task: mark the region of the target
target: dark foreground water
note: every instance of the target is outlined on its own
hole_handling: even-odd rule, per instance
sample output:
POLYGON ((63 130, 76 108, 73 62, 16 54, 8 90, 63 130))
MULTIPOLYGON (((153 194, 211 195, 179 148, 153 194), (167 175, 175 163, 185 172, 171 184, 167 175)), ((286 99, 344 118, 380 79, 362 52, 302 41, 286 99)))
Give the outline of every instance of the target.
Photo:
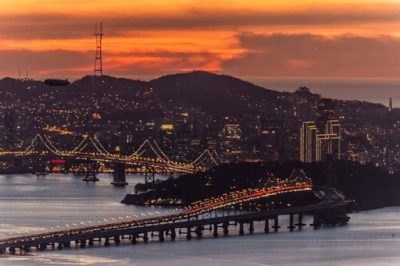
MULTIPOLYGON (((309 226, 304 231, 291 233, 286 230, 278 233, 262 234, 262 224, 256 225, 256 233, 251 236, 237 236, 237 229, 231 229, 231 236, 187 241, 182 239, 175 242, 154 243, 133 245, 126 244, 116 247, 99 247, 80 249, 52 250, 24 256, 0 256, 0 265, 158 265, 232 265, 236 266, 249 265, 400 265, 400 208, 386 208, 352 215, 349 226, 312 230, 309 226)), ((131 185, 124 189, 116 189, 109 184, 112 179, 108 176, 100 176, 101 181, 95 184, 86 184, 80 181, 80 177, 57 175, 42 177, 20 175, 16 176, 0 176, 0 238, 37 231, 45 230, 50 227, 54 229, 111 221, 115 219, 127 219, 136 215, 156 215, 174 210, 128 206, 118 203, 128 191, 132 190, 134 184, 142 180, 141 177, 131 176, 127 179, 131 185)))

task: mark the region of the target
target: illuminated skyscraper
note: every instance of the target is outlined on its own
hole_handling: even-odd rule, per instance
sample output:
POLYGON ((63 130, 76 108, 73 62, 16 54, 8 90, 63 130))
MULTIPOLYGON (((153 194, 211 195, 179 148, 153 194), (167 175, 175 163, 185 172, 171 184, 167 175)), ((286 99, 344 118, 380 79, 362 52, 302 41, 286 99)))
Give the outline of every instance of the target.
POLYGON ((223 132, 226 139, 237 139, 237 140, 241 139, 241 128, 239 124, 233 123, 229 123, 224 126, 223 132))
POLYGON ((331 155, 333 159, 341 159, 341 149, 340 145, 341 137, 341 128, 340 124, 338 120, 327 120, 325 128, 325 134, 317 134, 316 147, 316 161, 323 161, 326 159, 327 155, 331 155))
POLYGON ((306 121, 308 122, 303 122, 300 132, 300 161, 309 163, 315 161, 316 159, 315 146, 316 148, 316 138, 318 130, 317 131, 316 123, 313 121, 306 121))
POLYGON ((327 155, 331 155, 333 159, 341 159, 341 149, 340 145, 341 137, 341 128, 340 124, 338 120, 328 120, 325 125, 325 129, 324 133, 319 133, 316 123, 312 121, 304 122, 301 128, 300 135, 300 161, 309 163, 316 161, 323 161, 326 159, 327 155))
POLYGON ((172 153, 174 149, 174 144, 176 141, 176 134, 175 125, 171 123, 164 123, 166 124, 161 124, 158 133, 158 142, 161 148, 168 153, 172 153))
POLYGON ((242 130, 240 124, 236 123, 233 121, 228 121, 230 122, 226 123, 221 132, 220 136, 221 138, 221 143, 220 141, 221 148, 220 148, 223 152, 227 161, 239 161, 242 153, 243 152, 242 145, 242 141, 241 139, 242 135, 242 130))

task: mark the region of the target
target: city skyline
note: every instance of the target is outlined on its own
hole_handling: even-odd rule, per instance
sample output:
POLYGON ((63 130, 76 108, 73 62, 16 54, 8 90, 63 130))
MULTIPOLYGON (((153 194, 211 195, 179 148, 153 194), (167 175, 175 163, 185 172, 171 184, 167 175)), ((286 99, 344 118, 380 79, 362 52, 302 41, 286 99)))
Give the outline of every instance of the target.
POLYGON ((105 0, 0 0, 0 242, 0 266, 85 265, 227 265, 231 266, 260 265, 399 265, 400 181, 400 0, 281 0, 220 0, 155 0, 151 1, 105 0))
MULTIPOLYGON (((393 158, 393 168, 400 168, 396 162, 400 155, 395 148, 399 109, 392 109, 392 100, 383 105, 360 101, 347 101, 333 100, 314 93, 304 86, 292 93, 283 93, 265 89, 233 77, 204 72, 193 72, 182 74, 173 74, 148 82, 102 76, 88 76, 78 81, 60 86, 50 86, 40 81, 7 79, 0 80, 0 85, 4 87, 0 94, 5 98, 1 128, 6 133, 0 139, 0 144, 6 152, 22 151, 31 145, 32 139, 38 134, 48 135, 56 147, 63 147, 62 150, 74 150, 88 134, 97 137, 108 152, 131 156, 146 139, 159 144, 162 151, 171 159, 188 162, 192 161, 205 150, 216 151, 222 162, 271 160, 276 161, 300 160, 306 162, 323 161, 327 154, 337 154, 335 158, 388 168, 387 158, 393 158), (315 129, 311 135, 307 130, 298 131, 306 121, 313 121, 310 126, 315 129), (224 102, 214 101, 223 97, 224 102), (387 134, 391 126, 391 137, 387 134), (305 143, 305 139, 310 139, 309 144, 305 143), (311 154, 308 159, 304 154, 311 154)), ((12 168, 13 164, 4 165, 4 169, 12 168)))
POLYGON ((96 1, 96 7, 91 3, 82 4, 76 1, 38 1, 24 0, 17 3, 4 3, 0 20, 0 63, 0 76, 17 76, 19 71, 35 78, 56 77, 74 79, 93 72, 93 66, 95 46, 93 33, 95 22, 104 21, 104 62, 105 74, 132 78, 149 79, 172 72, 184 72, 198 69, 235 75, 255 81, 261 77, 304 78, 334 78, 389 79, 398 78, 400 71, 399 61, 400 49, 399 29, 400 17, 400 4, 396 1, 326 1, 322 4, 316 1, 285 1, 280 4, 256 0, 249 4, 244 1, 222 2, 215 4, 209 1, 179 1, 172 5, 165 1, 153 1, 151 5, 138 1, 129 4, 124 1, 96 1))

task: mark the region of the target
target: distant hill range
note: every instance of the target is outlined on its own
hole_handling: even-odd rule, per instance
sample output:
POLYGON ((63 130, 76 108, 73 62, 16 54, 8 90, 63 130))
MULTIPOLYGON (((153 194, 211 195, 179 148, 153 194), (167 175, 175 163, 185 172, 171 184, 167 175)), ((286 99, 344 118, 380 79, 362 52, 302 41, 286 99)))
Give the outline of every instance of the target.
MULTIPOLYGON (((229 121, 240 124, 244 142, 256 142, 248 131, 276 129, 281 133, 276 143, 281 146, 290 145, 286 149, 288 154, 290 147, 297 147, 299 127, 302 121, 317 119, 318 114, 317 105, 321 97, 306 88, 302 88, 293 93, 273 91, 233 77, 198 71, 164 76, 150 81, 144 81, 106 76, 86 76, 69 84, 59 84, 64 86, 58 86, 57 82, 51 86, 39 81, 7 78, 0 80, 0 112, 13 108, 22 135, 31 134, 49 126, 56 126, 76 132, 85 132, 92 131, 112 134, 113 130, 128 131, 140 133, 140 125, 152 120, 157 125, 168 122, 177 124, 184 112, 192 119, 195 137, 202 138, 199 134, 217 136, 229 121), (96 112, 100 116, 92 116, 96 112), (207 130, 197 129, 203 127, 207 130)), ((335 100, 336 108, 336 115, 341 121, 346 131, 343 136, 363 145, 370 145, 371 141, 367 139, 367 133, 378 138, 377 128, 384 128, 387 124, 388 110, 384 105, 359 101, 335 100)), ((391 115, 391 119, 399 117, 399 112, 396 108, 391 115)))
MULTIPOLYGON (((44 82, 32 80, 19 80, 11 78, 5 78, 0 81, 0 93, 12 92, 35 96, 45 92, 50 92, 61 95, 72 95, 78 92, 89 94, 96 92, 101 97, 105 94, 109 93, 114 94, 120 94, 129 98, 132 98, 136 92, 147 90, 152 88, 157 96, 164 101, 172 101, 182 103, 189 106, 195 107, 199 107, 207 111, 226 112, 240 112, 253 107, 247 103, 249 101, 269 103, 273 105, 282 104, 300 104, 302 99, 317 100, 321 97, 305 90, 292 93, 280 92, 267 89, 228 75, 219 75, 203 71, 192 72, 168 75, 147 82, 143 81, 107 76, 98 77, 94 76, 86 76, 71 83, 65 80, 59 80, 51 79, 44 82)), ((366 106, 380 109, 385 107, 383 105, 358 101, 336 101, 339 103, 355 103, 366 106)))

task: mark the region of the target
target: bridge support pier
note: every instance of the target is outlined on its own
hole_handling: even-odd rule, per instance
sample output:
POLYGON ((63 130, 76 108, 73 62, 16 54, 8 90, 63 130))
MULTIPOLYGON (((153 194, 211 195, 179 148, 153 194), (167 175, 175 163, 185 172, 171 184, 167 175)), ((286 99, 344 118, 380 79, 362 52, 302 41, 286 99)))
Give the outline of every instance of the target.
POLYGON ((129 184, 126 182, 125 165, 124 163, 116 162, 114 163, 113 178, 113 182, 110 183, 113 185, 119 187, 123 187, 129 184))
POLYGON ((137 243, 137 238, 136 240, 137 236, 138 235, 134 234, 131 236, 131 242, 133 245, 137 243))
POLYGON ((289 226, 287 228, 292 232, 295 227, 294 224, 294 214, 290 214, 289 217, 289 226))
POLYGON ((114 236, 114 241, 118 246, 120 244, 121 240, 119 235, 115 235, 117 236, 114 236))
POLYGON ((269 232, 269 218, 266 218, 265 221, 264 231, 267 235, 269 232))
POLYGON ((240 222, 239 225, 239 235, 243 235, 244 233, 244 226, 243 222, 240 222))
POLYGON ((218 237, 218 224, 215 223, 213 227, 213 236, 214 238, 218 237))
POLYGON ((223 225, 223 232, 225 236, 227 236, 229 232, 228 228, 229 224, 228 222, 224 222, 223 225))
POLYGON ((148 232, 144 232, 143 235, 143 239, 144 243, 147 243, 149 239, 148 236, 148 232))
POLYGON ((96 182, 100 180, 96 177, 96 170, 95 172, 96 167, 96 163, 94 162, 88 162, 86 166, 86 171, 85 176, 82 180, 86 182, 96 182))
POLYGON ((164 242, 165 238, 164 235, 164 231, 159 231, 159 240, 160 242, 164 242))
POLYGON ((106 247, 110 246, 109 238, 107 236, 105 239, 104 246, 106 247))
POLYGON ((85 248, 86 246, 86 240, 80 240, 79 243, 79 247, 81 248, 85 248))
POLYGON ((17 254, 16 253, 16 249, 14 248, 9 248, 9 253, 13 255, 17 254))
POLYGON ((176 232, 175 229, 171 229, 170 235, 171 241, 175 241, 176 236, 176 232))
POLYGON ((318 229, 321 225, 321 223, 320 218, 318 214, 314 214, 313 221, 312 225, 311 223, 310 225, 314 227, 314 229, 318 229))
POLYGON ((89 239, 88 244, 89 247, 93 247, 94 243, 94 241, 91 237, 91 239, 89 239))
POLYGON ((249 223, 249 230, 250 234, 253 234, 254 230, 254 223, 255 222, 251 221, 249 223))
POLYGON ((187 237, 186 235, 187 240, 191 240, 192 238, 191 232, 191 228, 189 226, 187 229, 187 237))
POLYGON ((57 248, 58 250, 62 250, 64 248, 63 243, 58 243, 57 248))
POLYGON ((275 216, 274 219, 274 225, 272 227, 274 230, 274 232, 278 232, 278 229, 282 227, 279 226, 279 220, 278 216, 275 216))
POLYGON ((197 225, 195 232, 197 236, 197 238, 201 238, 203 234, 203 232, 202 232, 204 228, 202 227, 204 226, 199 225, 198 227, 197 225))
POLYGON ((152 184, 154 187, 155 181, 155 175, 154 173, 150 173, 146 172, 145 175, 145 182, 146 186, 148 184, 152 184))
POLYGON ((299 213, 298 216, 298 223, 294 225, 298 226, 298 229, 301 230, 303 226, 307 225, 303 223, 303 219, 304 215, 301 213, 299 213))
POLYGON ((70 248, 71 247, 71 243, 68 241, 66 242, 64 242, 63 245, 65 248, 70 248))

